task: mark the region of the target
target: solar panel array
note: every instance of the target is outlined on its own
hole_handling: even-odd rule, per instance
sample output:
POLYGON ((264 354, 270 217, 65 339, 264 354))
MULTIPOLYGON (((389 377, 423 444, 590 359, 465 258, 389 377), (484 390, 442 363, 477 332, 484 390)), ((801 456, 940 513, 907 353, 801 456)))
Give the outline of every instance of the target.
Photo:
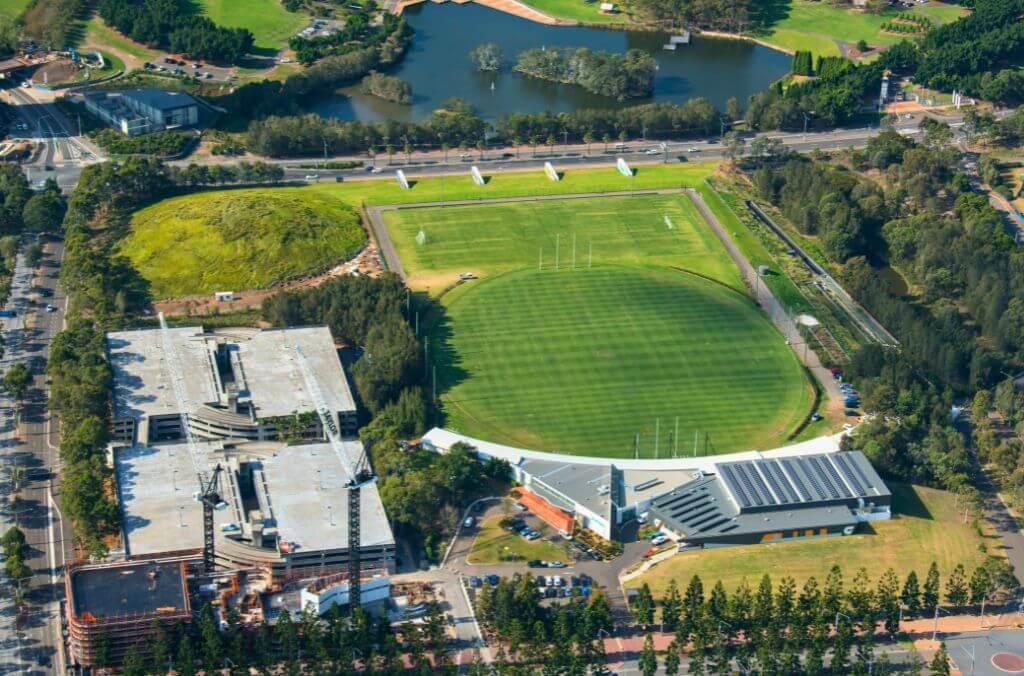
POLYGON ((724 497, 716 487, 717 483, 714 477, 706 477, 658 498, 652 504, 651 508, 660 518, 671 523, 687 537, 718 535, 728 533, 740 527, 734 520, 735 513, 728 504, 723 504, 724 497))
POLYGON ((879 478, 861 453, 837 453, 831 454, 792 457, 780 459, 762 459, 718 464, 717 468, 729 491, 742 511, 786 505, 808 506, 813 504, 875 497, 889 494, 879 478))

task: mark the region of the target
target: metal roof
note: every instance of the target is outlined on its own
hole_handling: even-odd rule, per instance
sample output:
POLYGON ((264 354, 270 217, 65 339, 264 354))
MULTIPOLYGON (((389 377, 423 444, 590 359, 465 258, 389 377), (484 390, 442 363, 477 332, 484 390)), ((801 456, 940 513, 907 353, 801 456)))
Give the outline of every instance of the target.
POLYGON ((741 510, 755 510, 793 505, 804 506, 857 499, 869 500, 891 495, 883 482, 861 452, 851 452, 775 459, 766 459, 717 463, 716 468, 729 492, 741 510))

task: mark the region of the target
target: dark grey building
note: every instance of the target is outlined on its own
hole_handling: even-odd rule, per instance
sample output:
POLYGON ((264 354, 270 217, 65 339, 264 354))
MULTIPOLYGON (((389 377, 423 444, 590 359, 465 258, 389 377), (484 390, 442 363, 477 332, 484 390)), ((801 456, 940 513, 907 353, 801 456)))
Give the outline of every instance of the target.
POLYGON ((890 518, 891 493, 863 454, 852 452, 716 463, 714 473, 695 472, 694 480, 658 497, 651 503, 650 516, 677 539, 682 548, 704 548, 804 538, 853 534, 859 522, 890 518))

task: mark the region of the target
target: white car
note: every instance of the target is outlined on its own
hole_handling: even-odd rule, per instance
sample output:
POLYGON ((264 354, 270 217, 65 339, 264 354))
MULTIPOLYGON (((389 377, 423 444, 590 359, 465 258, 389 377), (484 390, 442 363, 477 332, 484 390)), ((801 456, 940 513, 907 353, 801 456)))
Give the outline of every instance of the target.
POLYGON ((670 539, 664 535, 659 535, 651 540, 651 544, 656 547, 665 544, 670 539))
POLYGON ((660 150, 656 148, 652 148, 645 151, 646 156, 647 155, 656 155, 661 153, 661 150, 660 150))
POLYGON ((695 147, 688 147, 687 152, 691 153, 695 153, 700 152, 700 149, 695 147))
POLYGON ((318 181, 319 179, 319 175, 317 174, 308 174, 304 177, 306 181, 318 181))

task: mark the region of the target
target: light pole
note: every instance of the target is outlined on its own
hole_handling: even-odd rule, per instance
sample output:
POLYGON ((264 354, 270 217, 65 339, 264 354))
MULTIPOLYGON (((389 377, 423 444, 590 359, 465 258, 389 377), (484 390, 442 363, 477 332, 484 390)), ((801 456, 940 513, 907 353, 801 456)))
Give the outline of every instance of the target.
POLYGON ((804 121, 803 140, 806 141, 809 119, 816 113, 812 111, 807 112, 806 110, 803 114, 804 121))
POLYGON ((933 641, 937 639, 939 613, 944 612, 948 614, 948 611, 943 611, 936 602, 934 617, 934 622, 932 639, 933 641))

